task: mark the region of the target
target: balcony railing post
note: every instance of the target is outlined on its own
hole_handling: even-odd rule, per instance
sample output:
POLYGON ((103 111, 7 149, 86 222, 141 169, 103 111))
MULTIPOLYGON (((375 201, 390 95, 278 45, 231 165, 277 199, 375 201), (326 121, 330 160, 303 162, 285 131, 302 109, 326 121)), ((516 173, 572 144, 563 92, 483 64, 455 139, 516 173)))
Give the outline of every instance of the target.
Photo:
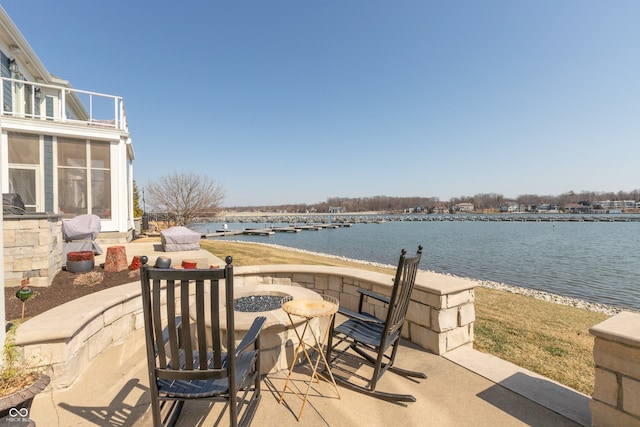
POLYGON ((114 109, 115 127, 116 129, 120 129, 120 123, 119 104, 119 100, 118 98, 114 98, 114 109))
POLYGON ((60 120, 64 122, 65 120, 66 122, 66 91, 63 87, 60 92, 61 92, 61 96, 60 115, 60 120))

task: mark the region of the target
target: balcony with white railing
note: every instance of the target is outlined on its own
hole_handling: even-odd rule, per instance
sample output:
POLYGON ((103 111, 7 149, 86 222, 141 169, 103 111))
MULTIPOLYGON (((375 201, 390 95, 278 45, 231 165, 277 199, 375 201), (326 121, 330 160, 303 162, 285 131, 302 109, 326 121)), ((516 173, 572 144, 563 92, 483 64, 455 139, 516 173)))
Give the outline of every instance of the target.
POLYGON ((18 79, 2 77, 0 88, 0 114, 4 117, 24 118, 38 120, 45 120, 62 123, 95 126, 124 131, 128 131, 124 102, 122 97, 75 89, 59 85, 44 84, 18 79))

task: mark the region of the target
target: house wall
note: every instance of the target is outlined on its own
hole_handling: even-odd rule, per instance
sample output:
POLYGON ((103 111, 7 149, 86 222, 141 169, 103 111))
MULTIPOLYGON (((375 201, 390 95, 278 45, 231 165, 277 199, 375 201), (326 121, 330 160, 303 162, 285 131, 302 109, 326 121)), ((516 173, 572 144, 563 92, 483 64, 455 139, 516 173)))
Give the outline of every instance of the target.
MULTIPOLYGON (((2 178, 1 193, 10 193, 8 175, 9 165, 7 157, 8 137, 10 132, 22 133, 40 136, 41 151, 42 155, 39 166, 41 172, 40 179, 37 183, 38 189, 43 195, 43 200, 39 212, 59 213, 57 200, 58 196, 58 168, 56 155, 57 151, 56 143, 58 138, 55 134, 61 132, 51 123, 34 123, 30 120, 21 120, 2 118, 0 122, 0 174, 2 178)), ((105 133, 102 129, 93 130, 85 135, 72 135, 75 139, 86 141, 103 141, 110 145, 111 165, 110 171, 111 181, 111 218, 105 218, 101 220, 102 231, 125 234, 131 234, 133 230, 131 193, 129 189, 133 180, 131 171, 132 163, 128 155, 126 143, 121 140, 105 139, 115 135, 105 133)))

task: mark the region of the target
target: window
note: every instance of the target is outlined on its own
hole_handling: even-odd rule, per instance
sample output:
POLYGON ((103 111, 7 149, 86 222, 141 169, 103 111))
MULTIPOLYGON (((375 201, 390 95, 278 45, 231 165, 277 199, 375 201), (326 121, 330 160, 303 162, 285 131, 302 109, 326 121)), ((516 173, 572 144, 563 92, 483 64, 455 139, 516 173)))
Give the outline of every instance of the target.
MULTIPOLYGON (((3 80, 3 85, 2 94, 3 92, 2 107, 3 111, 11 112, 12 101, 11 86, 12 86, 10 81, 3 80)), ((3 53, 5 52, 0 52, 0 75, 3 77, 12 77, 9 69, 10 58, 3 53)))
POLYGON ((106 143, 90 142, 91 164, 91 183, 92 205, 92 212, 102 218, 111 218, 111 190, 110 157, 110 145, 106 143))
POLYGON ((17 193, 22 198, 27 212, 31 212, 42 211, 41 171, 42 171, 40 151, 40 140, 38 135, 34 135, 15 133, 8 133, 9 193, 17 193))
POLYGON ((65 138, 58 138, 58 194, 59 212, 64 216, 69 217, 88 213, 97 215, 103 219, 111 219, 111 186, 110 163, 110 143, 65 138))

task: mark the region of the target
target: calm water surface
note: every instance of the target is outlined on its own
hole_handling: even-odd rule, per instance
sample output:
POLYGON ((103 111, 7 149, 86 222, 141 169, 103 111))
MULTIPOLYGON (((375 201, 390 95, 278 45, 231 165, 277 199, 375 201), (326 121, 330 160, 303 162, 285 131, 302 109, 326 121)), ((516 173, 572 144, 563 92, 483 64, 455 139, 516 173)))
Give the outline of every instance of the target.
MULTIPOLYGON (((351 227, 294 233, 277 233, 272 236, 236 236, 216 239, 249 241, 275 244, 380 263, 395 265, 401 249, 406 248, 411 254, 420 243, 424 246, 421 268, 461 276, 495 281, 616 306, 640 310, 640 264, 637 259, 640 246, 640 222, 484 222, 460 221, 426 222, 393 221, 380 224, 355 224, 351 227)), ((286 224, 238 224, 228 224, 229 229, 261 228, 286 224)), ((193 228, 202 232, 213 232, 222 228, 220 224, 197 224, 193 228)))

